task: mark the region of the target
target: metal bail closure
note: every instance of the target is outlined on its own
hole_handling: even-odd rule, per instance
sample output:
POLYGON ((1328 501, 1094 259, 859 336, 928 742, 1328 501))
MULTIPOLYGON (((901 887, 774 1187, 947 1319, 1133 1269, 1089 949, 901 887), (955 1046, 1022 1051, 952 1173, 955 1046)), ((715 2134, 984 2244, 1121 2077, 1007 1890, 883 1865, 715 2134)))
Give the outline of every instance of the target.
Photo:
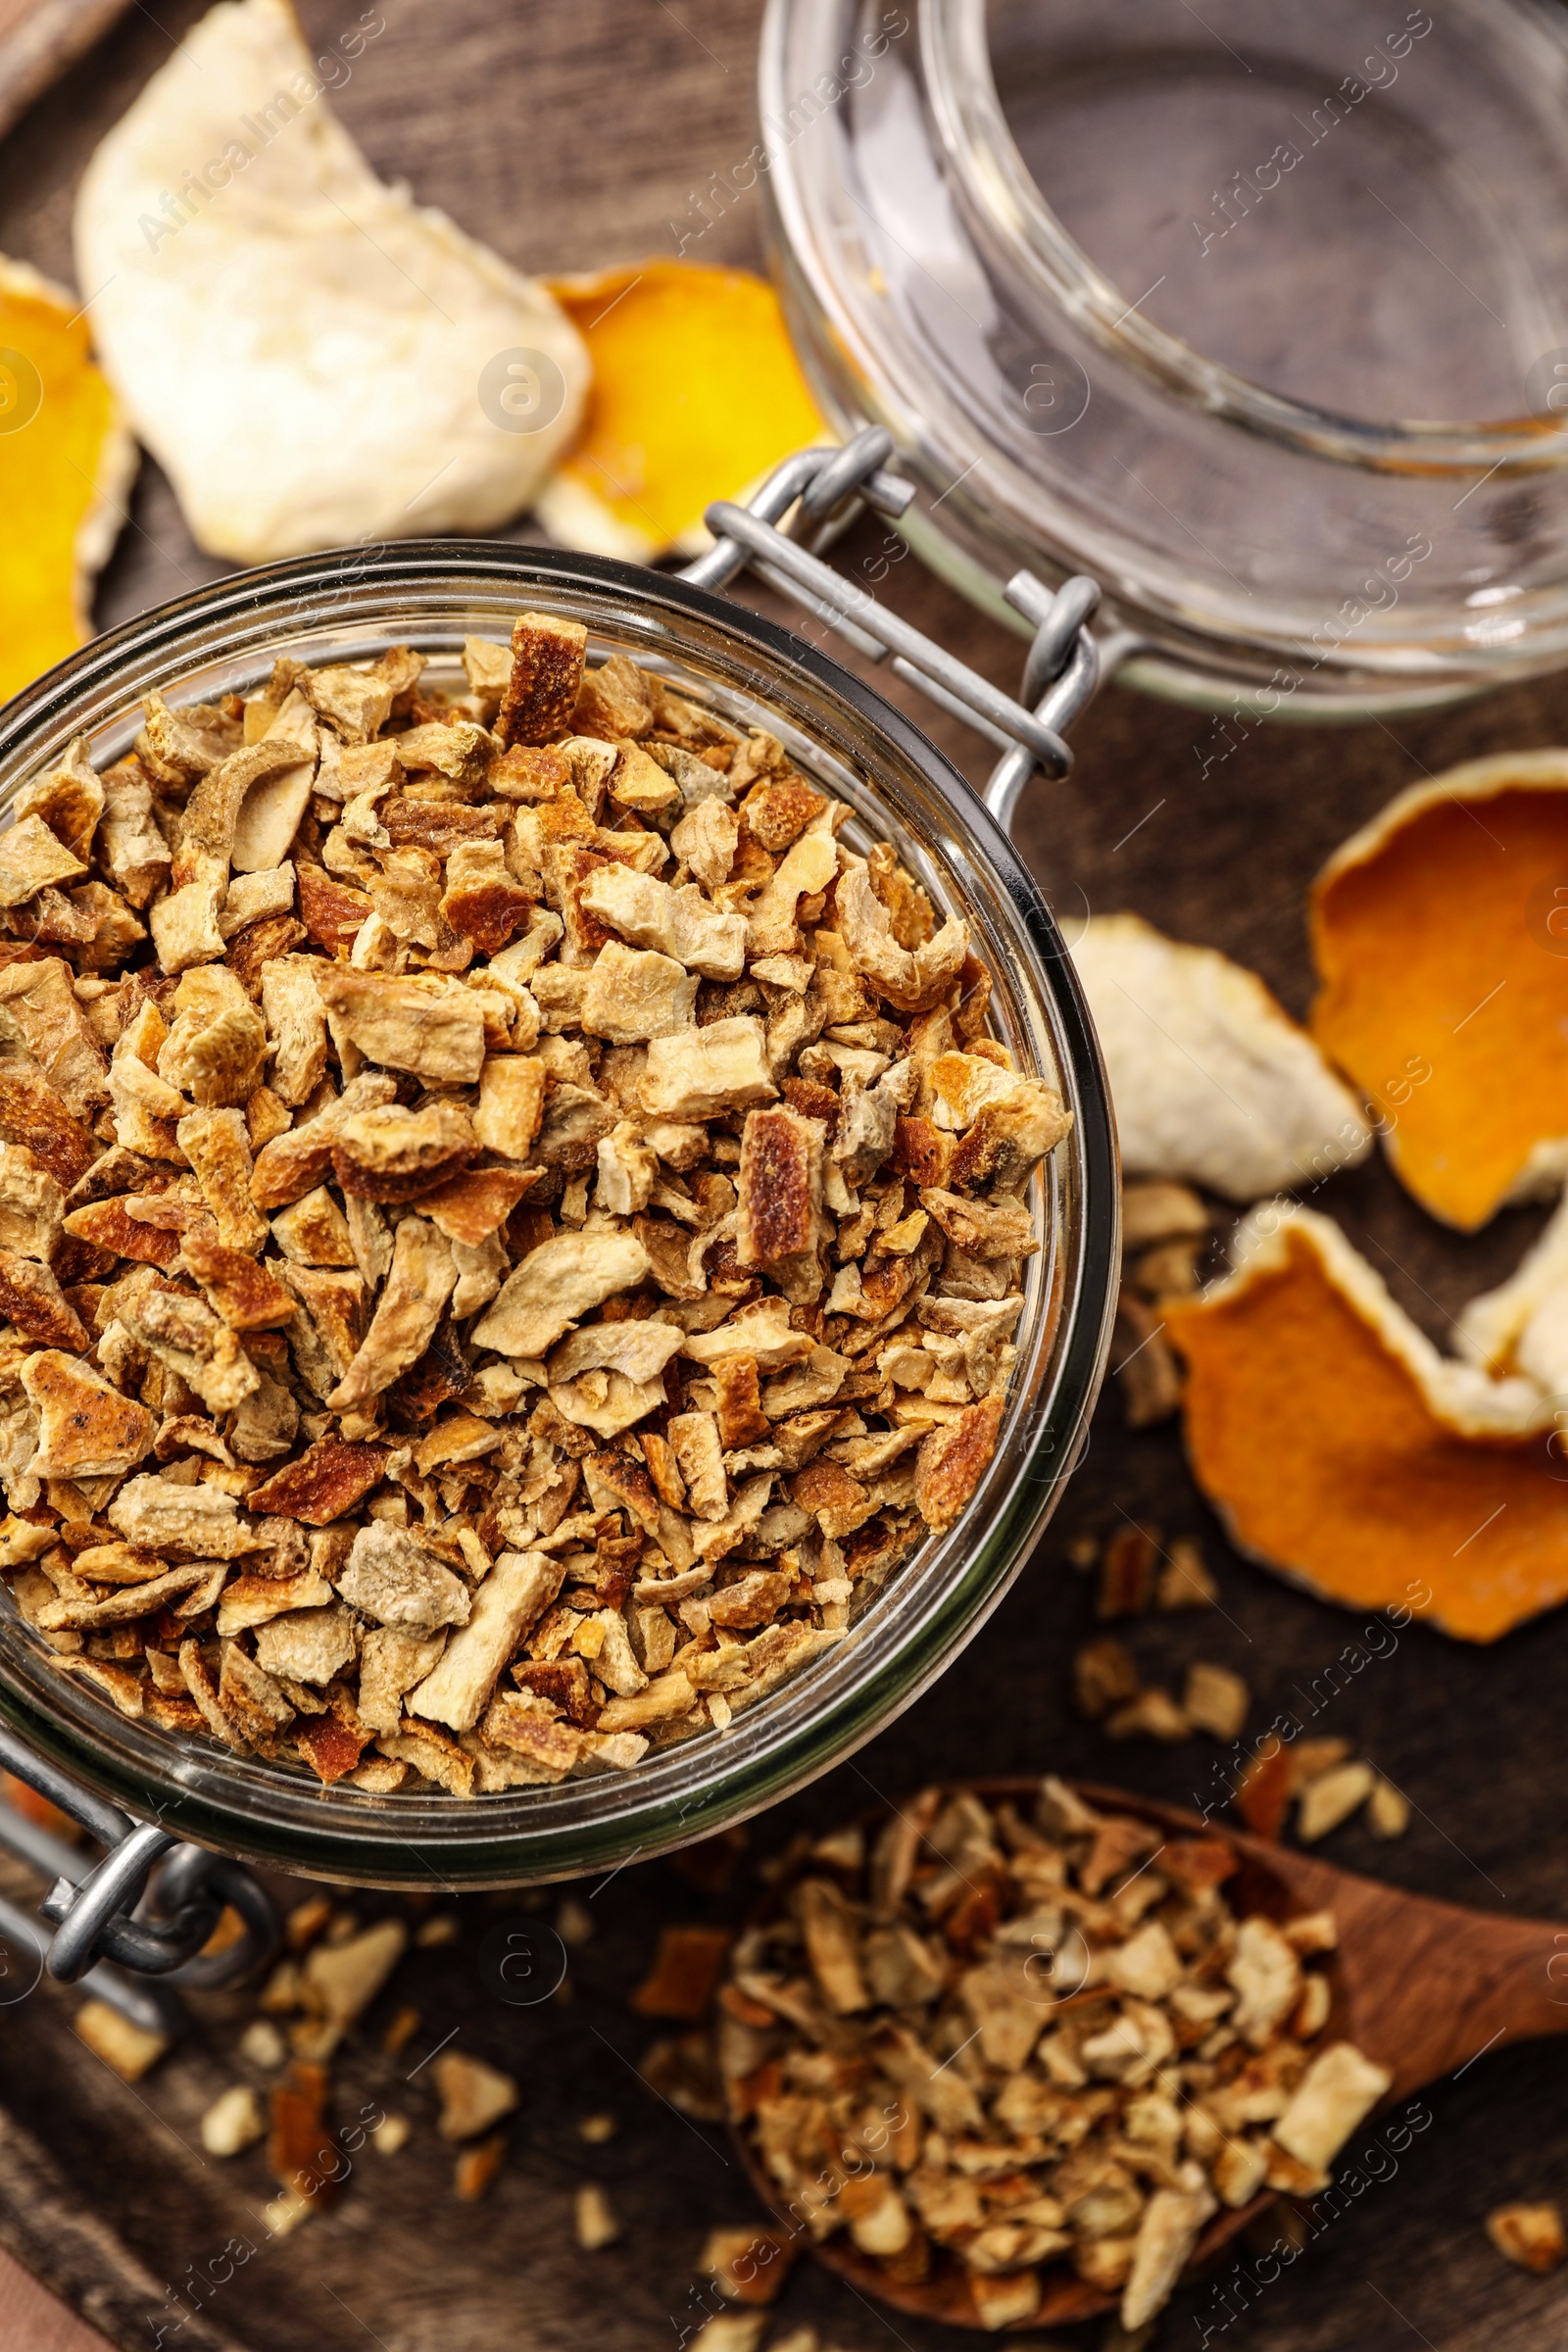
MULTIPOLYGON (((152 1866, 175 1843, 171 1834, 153 1825, 141 1825, 130 1832, 75 1888, 62 1876, 39 1906, 44 1916, 58 1924, 48 1957, 48 1973, 62 1983, 74 1983, 102 1956, 113 1934, 131 1923, 120 1918, 140 1900, 152 1866)), ((156 1960, 147 1973, 163 1973, 190 1953, 182 1948, 158 1966, 156 1960)), ((218 1913, 212 1911, 202 1941, 210 1935, 218 1913)))
POLYGON ((155 2019, 162 2031, 177 2030, 180 2005, 172 1993, 159 1992, 155 2010, 148 2012, 150 1989, 136 1988, 122 1972, 201 1987, 227 1982, 270 1959, 281 1936, 275 1905, 261 1884, 243 1866, 179 1838, 160 1823, 137 1823, 76 1784, 53 1763, 32 1753, 10 1730, 0 1726, 0 1765, 84 1828, 108 1850, 95 1865, 46 1828, 0 1801, 0 1843, 54 1882, 37 1909, 56 1930, 52 1939, 13 1904, 0 1905, 0 1936, 34 1945, 50 1975, 65 1984, 82 1983, 139 2024, 155 2019), (215 1953, 203 1952, 226 1905, 238 1916, 243 1932, 215 1953))
POLYGON ((1077 574, 1054 593, 1028 571, 1017 572, 1004 589, 1006 600, 1036 628, 1018 702, 1012 700, 821 561, 820 553, 864 504, 897 521, 914 498, 914 486, 887 468, 894 443, 885 428, 865 427, 843 447, 801 450, 776 467, 747 507, 716 501, 704 515, 716 544, 679 574, 695 584, 721 590, 746 568, 835 631, 871 662, 890 660, 892 671, 992 743, 1003 754, 981 796, 993 815, 1007 829, 1020 796, 1038 768, 1054 779, 1067 775, 1073 760, 1062 733, 1095 694, 1102 675, 1102 654, 1090 629, 1102 593, 1094 580, 1077 574), (779 527, 793 507, 799 511, 791 529, 779 527))
POLYGON ((270 1957, 278 1940, 278 1922, 270 1896, 244 1868, 194 1844, 177 1842, 171 1832, 151 1823, 134 1828, 76 1886, 62 1876, 38 1907, 58 1927, 46 1960, 49 1973, 62 1983, 75 1983, 103 1959, 143 1976, 177 1976, 182 1984, 208 1986, 226 1982, 270 1957), (226 1905, 238 1914, 245 1934, 210 1956, 203 1952, 226 1905), (164 1865, 149 1888, 148 1876, 158 1863, 164 1865))

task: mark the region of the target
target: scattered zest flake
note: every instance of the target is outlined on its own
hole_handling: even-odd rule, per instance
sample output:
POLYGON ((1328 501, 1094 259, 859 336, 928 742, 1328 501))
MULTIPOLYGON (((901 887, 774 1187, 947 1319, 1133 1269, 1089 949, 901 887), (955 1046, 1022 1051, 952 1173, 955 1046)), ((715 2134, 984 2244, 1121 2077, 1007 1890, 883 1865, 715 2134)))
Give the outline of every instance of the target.
POLYGON ((1535 2203, 1521 2201, 1500 2205, 1487 2214, 1485 2228, 1494 2247, 1510 2261, 1528 2271, 1541 2275, 1557 2269, 1568 2252, 1561 2211, 1554 2201, 1535 2203))

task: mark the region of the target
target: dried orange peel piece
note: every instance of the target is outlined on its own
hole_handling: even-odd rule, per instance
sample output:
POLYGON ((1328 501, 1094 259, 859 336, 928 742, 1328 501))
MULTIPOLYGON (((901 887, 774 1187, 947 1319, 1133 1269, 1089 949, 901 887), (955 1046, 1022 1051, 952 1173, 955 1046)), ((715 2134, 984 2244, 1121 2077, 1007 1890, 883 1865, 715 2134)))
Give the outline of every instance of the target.
MULTIPOLYGON (((346 31, 323 51, 303 32, 290 0, 230 0, 200 15, 95 149, 77 189, 74 218, 77 279, 92 294, 96 345, 140 437, 167 472, 197 546, 237 564, 258 564, 329 547, 501 528, 530 504, 580 418, 588 366, 578 338, 550 296, 444 215, 376 173, 324 94, 344 86, 367 35, 346 31)), ((371 9, 358 23, 382 26, 371 9)))
POLYGON ((1508 1200, 1535 1196, 1568 1165, 1568 751, 1508 755, 1463 764, 1402 794, 1333 857, 1314 884, 1311 905, 1312 952, 1322 987, 1309 1020, 1320 1047, 1376 1104, 1392 1166, 1403 1185, 1432 1214, 1464 1231, 1478 1229, 1508 1200))
POLYGON ((1568 1397, 1568 1199, 1566 1195, 1533 1246, 1502 1285, 1468 1301, 1457 1319, 1454 1342, 1463 1358, 1494 1373, 1520 1372, 1550 1396, 1568 1397))
POLYGON ((1186 1359, 1185 1440, 1194 1473, 1241 1549, 1331 1600, 1365 1610, 1412 1606, 1452 1636, 1484 1643, 1568 1596, 1568 1488, 1547 1446, 1552 1400, 1520 1377, 1494 1381, 1475 1367, 1441 1357, 1332 1221, 1280 1200, 1253 1211, 1233 1244, 1233 1271, 1200 1298, 1164 1306, 1166 1331, 1186 1359))
POLYGON ((92 582, 114 544, 136 463, 136 452, 108 385, 89 358, 89 328, 76 300, 24 266, 0 257, 0 701, 4 701, 79 645, 91 632, 89 609, 92 582))
POLYGON ((1130 1174, 1188 1179, 1245 1205, 1274 1192, 1311 1183, 1368 1156, 1372 1134, 1354 1100, 1257 976, 1217 952, 1169 939, 1135 914, 1091 917, 1072 946, 1072 957, 1090 1004, 1111 1084, 1124 1170, 1130 1174))
POLYGON ((635 268, 548 281, 588 345, 594 374, 584 428, 535 506, 538 518, 561 544, 644 563, 671 550, 695 555, 709 542, 701 520, 709 503, 745 495, 773 465, 799 447, 831 438, 801 373, 773 287, 749 271, 653 259, 635 268))

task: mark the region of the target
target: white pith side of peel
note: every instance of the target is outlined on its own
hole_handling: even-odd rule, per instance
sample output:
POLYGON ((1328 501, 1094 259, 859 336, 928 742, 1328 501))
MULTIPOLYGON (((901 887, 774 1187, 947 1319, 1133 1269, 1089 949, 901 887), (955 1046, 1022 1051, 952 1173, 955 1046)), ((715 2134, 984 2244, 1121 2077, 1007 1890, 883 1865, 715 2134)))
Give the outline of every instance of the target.
POLYGON ((1289 1017, 1257 976, 1215 951, 1172 941, 1133 914, 1091 918, 1072 951, 1105 1055, 1126 1174, 1186 1179, 1242 1203, 1358 1163, 1371 1148, 1371 1133, 1356 1101, 1331 1071, 1311 1039, 1289 1017))
POLYGON ((1568 1396, 1568 1200, 1566 1196, 1506 1282, 1469 1301, 1458 1317, 1456 1343, 1464 1358, 1494 1373, 1517 1370, 1549 1394, 1568 1396))
POLYGON ((92 309, 100 360, 138 433, 171 476, 194 538, 209 552, 249 564, 349 542, 496 529, 525 508, 578 424, 590 370, 580 336, 550 294, 401 187, 383 184, 336 119, 287 0, 224 0, 198 23, 94 153, 78 192, 74 227, 78 276, 92 309), (535 431, 506 430, 481 408, 477 384, 486 364, 510 350, 542 353, 560 368, 565 391, 559 415, 535 431), (163 208, 164 196, 249 147, 256 152, 176 227, 163 208))

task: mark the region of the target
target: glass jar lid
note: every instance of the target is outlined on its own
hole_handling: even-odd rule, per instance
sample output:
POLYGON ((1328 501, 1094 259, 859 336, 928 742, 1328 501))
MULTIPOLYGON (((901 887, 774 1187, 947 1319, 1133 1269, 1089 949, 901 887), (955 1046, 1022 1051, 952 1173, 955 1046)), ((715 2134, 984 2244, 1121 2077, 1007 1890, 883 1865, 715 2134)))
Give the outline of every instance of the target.
POLYGON ((772 1, 762 40, 761 102, 778 271, 804 364, 835 423, 883 423, 922 491, 903 527, 933 566, 1012 625, 999 587, 1018 565, 1100 578, 1126 676, 1180 698, 1303 717, 1428 705, 1561 664, 1568 643, 1568 28, 1532 0, 1468 0, 1441 13, 1357 0, 1084 0, 772 1))

